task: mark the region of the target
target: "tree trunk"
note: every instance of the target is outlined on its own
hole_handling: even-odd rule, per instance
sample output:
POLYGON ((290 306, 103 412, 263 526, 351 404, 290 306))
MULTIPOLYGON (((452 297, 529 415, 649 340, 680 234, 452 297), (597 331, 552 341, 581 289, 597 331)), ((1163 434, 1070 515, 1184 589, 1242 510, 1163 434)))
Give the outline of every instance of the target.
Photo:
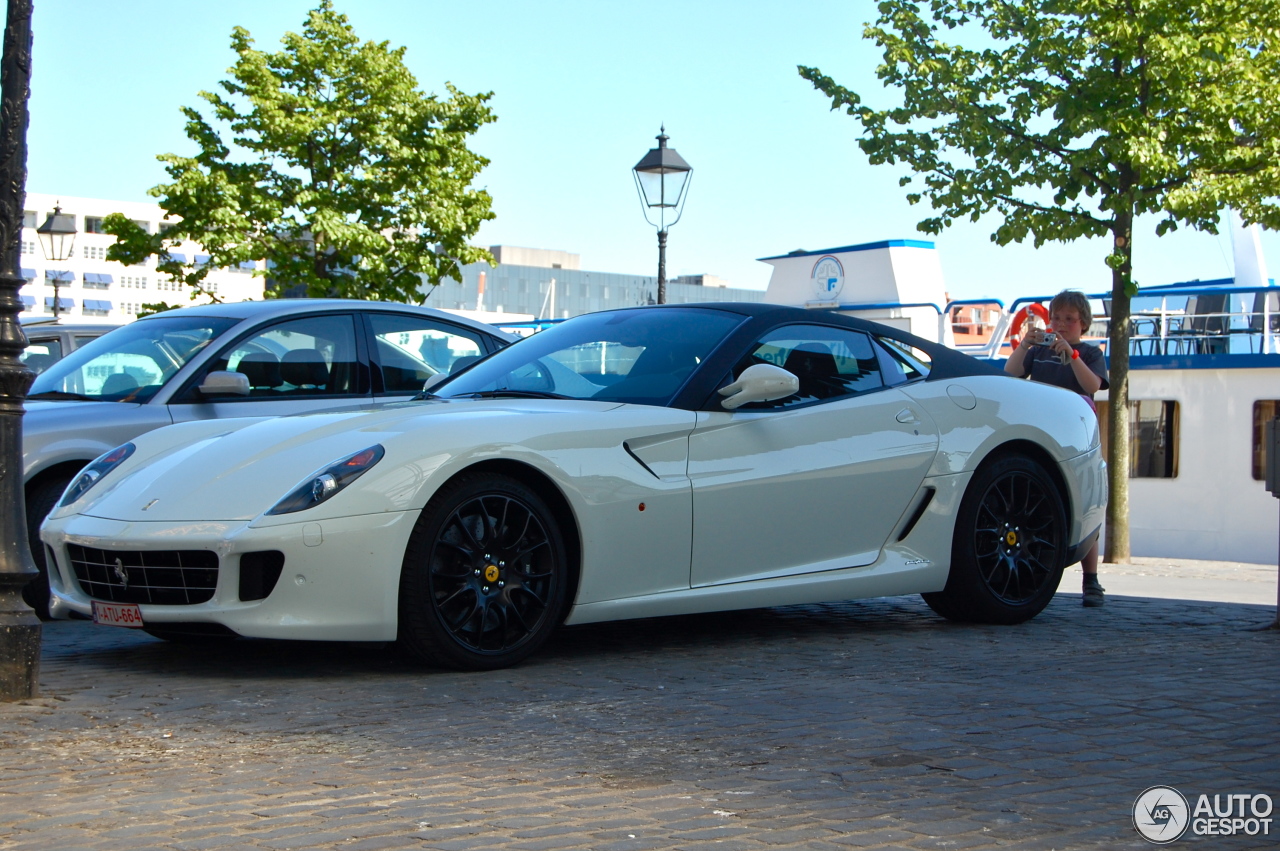
POLYGON ((1109 359, 1108 450, 1109 500, 1106 515, 1106 546, 1103 560, 1108 563, 1128 563, 1130 559, 1129 514, 1129 487, 1130 451, 1128 382, 1130 322, 1131 241, 1132 221, 1131 216, 1118 216, 1114 237, 1114 255, 1123 259, 1120 263, 1113 263, 1111 310, 1108 351, 1109 359))

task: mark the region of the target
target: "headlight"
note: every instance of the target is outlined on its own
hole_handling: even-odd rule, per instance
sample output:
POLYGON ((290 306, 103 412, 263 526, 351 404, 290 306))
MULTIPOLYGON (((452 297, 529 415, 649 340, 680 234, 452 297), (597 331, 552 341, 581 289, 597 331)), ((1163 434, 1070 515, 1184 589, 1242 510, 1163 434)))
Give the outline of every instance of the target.
POLYGON ((89 464, 73 481, 64 493, 58 507, 62 507, 74 503, 105 476, 132 455, 135 450, 135 444, 126 443, 102 455, 89 464))
POLYGON ((297 512, 311 508, 331 498, 373 466, 384 456, 386 450, 380 445, 375 445, 344 458, 310 476, 266 513, 268 515, 278 515, 297 512))

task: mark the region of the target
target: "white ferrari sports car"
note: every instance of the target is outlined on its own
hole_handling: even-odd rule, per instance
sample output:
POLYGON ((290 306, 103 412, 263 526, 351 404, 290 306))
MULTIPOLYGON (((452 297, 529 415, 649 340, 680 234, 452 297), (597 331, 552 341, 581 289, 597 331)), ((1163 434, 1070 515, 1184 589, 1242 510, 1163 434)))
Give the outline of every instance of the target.
POLYGON ((886 326, 827 312, 754 304, 634 307, 578 316, 446 375, 433 376, 417 399, 373 410, 188 422, 151 431, 101 456, 73 480, 43 527, 54 617, 83 616, 177 640, 238 636, 315 640, 398 641, 427 661, 462 669, 489 669, 517 663, 536 650, 557 625, 917 593, 948 619, 1011 624, 1036 616, 1054 594, 1063 569, 1091 546, 1102 523, 1107 485, 1095 414, 1079 395, 1004 376, 996 367, 886 326))

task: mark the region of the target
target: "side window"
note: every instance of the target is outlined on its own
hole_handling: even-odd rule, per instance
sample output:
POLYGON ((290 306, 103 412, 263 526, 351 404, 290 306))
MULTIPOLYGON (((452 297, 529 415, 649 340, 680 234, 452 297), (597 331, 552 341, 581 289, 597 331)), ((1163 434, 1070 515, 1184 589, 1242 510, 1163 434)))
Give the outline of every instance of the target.
POLYGON ((373 333, 375 356, 381 370, 383 393, 418 393, 427 379, 434 374, 454 372, 486 353, 479 335, 468 330, 436 321, 429 317, 385 314, 367 314, 373 333))
POLYGON ((782 408, 869 392, 884 387, 885 383, 876 349, 867 334, 847 329, 815 325, 793 325, 771 330, 753 347, 750 354, 734 368, 734 376, 755 363, 772 363, 796 375, 800 383, 799 392, 782 400, 746 405, 746 409, 782 408))
POLYGON ((24 350, 19 359, 37 374, 63 357, 61 342, 56 337, 46 339, 31 341, 24 350))
POLYGON ((236 343, 223 354, 214 368, 243 373, 249 378, 251 397, 295 397, 309 395, 352 395, 359 392, 354 322, 350 315, 325 315, 299 318, 274 325, 236 343))
POLYGON ((881 337, 877 339, 881 365, 887 385, 893 386, 925 378, 929 373, 931 361, 927 353, 896 340, 881 337))

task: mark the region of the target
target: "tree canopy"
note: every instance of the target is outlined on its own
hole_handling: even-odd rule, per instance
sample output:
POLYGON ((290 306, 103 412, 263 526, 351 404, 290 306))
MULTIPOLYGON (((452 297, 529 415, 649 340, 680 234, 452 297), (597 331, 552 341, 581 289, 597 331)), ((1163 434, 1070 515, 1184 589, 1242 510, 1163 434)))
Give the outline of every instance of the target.
POLYGON ((468 138, 496 118, 486 103, 493 94, 466 95, 447 83, 448 98, 422 93, 403 61, 405 49, 358 39, 345 17, 326 0, 309 13, 301 34, 287 32, 277 53, 258 51, 247 29, 236 27, 230 43, 238 58, 217 93, 200 91, 214 122, 185 106, 186 134, 200 149, 196 155, 160 154, 172 181, 150 189, 167 214, 162 233, 149 234, 121 214, 108 217, 103 227, 118 238, 107 256, 129 264, 157 255, 157 269, 201 293, 208 270, 265 259, 278 290, 304 286, 308 295, 422 302, 421 278, 434 285, 447 277, 460 279, 460 265, 493 258, 486 250, 468 243, 483 221, 493 218, 489 194, 470 185, 488 161, 467 148, 468 138), (186 239, 200 243, 210 259, 200 267, 179 262, 168 252, 186 239))
POLYGON ((816 68, 800 66, 800 74, 863 125, 859 146, 873 164, 906 166, 901 182, 912 204, 927 198, 934 213, 919 223, 921 231, 937 234, 957 219, 999 216, 991 239, 1001 245, 1031 238, 1035 244, 1097 236, 1111 239, 1110 434, 1111 504, 1108 510, 1108 560, 1127 560, 1128 374, 1129 297, 1136 292, 1131 261, 1135 216, 1155 213, 1157 235, 1183 224, 1215 233, 1223 207, 1236 207, 1246 221, 1280 228, 1280 3, 1270 0, 1019 0, 881 0, 878 20, 863 32, 884 50, 877 77, 901 95, 901 105, 878 109, 816 68), (943 41, 947 33, 974 46, 943 41))

